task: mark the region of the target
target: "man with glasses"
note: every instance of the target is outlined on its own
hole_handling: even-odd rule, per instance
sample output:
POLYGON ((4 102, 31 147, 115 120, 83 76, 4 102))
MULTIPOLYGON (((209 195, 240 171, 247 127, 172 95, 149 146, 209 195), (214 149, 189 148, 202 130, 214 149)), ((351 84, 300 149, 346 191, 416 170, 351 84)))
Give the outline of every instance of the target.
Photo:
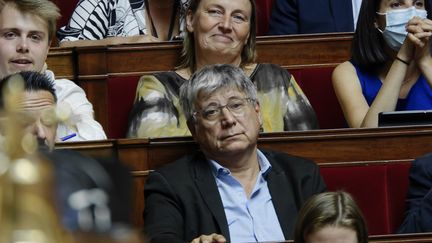
POLYGON ((320 175, 318 167, 311 161, 281 153, 261 150, 257 149, 257 140, 262 122, 256 89, 253 84, 240 68, 225 64, 206 67, 193 75, 190 80, 183 84, 180 91, 180 102, 187 120, 189 130, 202 151, 184 157, 177 161, 151 173, 148 178, 145 189, 145 208, 144 217, 145 231, 150 242, 239 242, 280 241, 292 239, 292 233, 298 211, 306 199, 312 195, 325 190, 325 185, 320 175))

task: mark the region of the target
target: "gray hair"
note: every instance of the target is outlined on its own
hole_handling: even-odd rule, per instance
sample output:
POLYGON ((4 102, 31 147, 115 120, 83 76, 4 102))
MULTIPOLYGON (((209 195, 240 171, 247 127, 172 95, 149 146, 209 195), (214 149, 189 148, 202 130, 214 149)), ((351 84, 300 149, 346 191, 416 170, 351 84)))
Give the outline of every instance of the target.
POLYGON ((183 84, 180 89, 180 105, 181 105, 187 121, 191 121, 192 118, 195 111, 195 105, 199 95, 208 95, 222 88, 236 88, 240 91, 245 93, 247 97, 257 101, 257 93, 256 88, 248 76, 245 75, 241 68, 226 64, 216 64, 207 66, 199 71, 195 72, 190 79, 183 84))

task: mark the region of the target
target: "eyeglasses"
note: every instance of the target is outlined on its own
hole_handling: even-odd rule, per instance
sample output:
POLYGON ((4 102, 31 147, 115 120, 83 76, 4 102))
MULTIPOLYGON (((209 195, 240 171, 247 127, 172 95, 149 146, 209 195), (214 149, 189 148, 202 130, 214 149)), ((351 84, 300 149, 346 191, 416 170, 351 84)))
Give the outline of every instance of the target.
POLYGON ((193 115, 195 119, 197 115, 199 115, 204 119, 208 121, 214 121, 220 118, 222 111, 223 108, 227 108, 231 113, 233 115, 237 117, 240 117, 244 115, 246 109, 245 109, 248 103, 254 103, 255 101, 254 99, 248 98, 233 98, 229 100, 227 104, 222 106, 216 105, 211 105, 199 111, 194 111, 193 115))

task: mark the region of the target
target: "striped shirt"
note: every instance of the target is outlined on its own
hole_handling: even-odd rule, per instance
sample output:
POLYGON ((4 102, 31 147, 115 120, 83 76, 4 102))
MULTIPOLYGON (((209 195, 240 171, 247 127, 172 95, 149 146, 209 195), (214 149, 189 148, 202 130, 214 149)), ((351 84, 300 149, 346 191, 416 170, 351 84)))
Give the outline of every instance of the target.
MULTIPOLYGON (((68 25, 61 27, 57 34, 59 41, 90 40, 97 40, 117 36, 134 36, 147 34, 145 15, 145 7, 144 0, 80 0, 77 5, 69 21, 68 25)), ((184 17, 184 10, 186 9, 188 0, 181 0, 180 9, 180 26, 183 26, 184 17)))

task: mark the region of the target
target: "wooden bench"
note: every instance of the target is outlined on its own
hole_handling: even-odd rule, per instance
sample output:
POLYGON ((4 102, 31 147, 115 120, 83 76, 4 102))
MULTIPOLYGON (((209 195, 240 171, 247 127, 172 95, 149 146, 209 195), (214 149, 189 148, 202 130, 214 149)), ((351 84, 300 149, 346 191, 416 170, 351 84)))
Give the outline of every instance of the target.
POLYGON ((47 57, 47 61, 48 69, 53 71, 57 78, 64 78, 72 80, 76 80, 78 72, 77 71, 76 60, 76 56, 73 48, 65 48, 51 47, 47 57))
MULTIPOLYGON (((369 243, 423 243, 432 242, 432 233, 416 233, 414 234, 395 234, 379 235, 375 235, 369 236, 369 243)), ((284 243, 291 243, 295 242, 292 240, 288 240, 290 241, 284 241, 284 243)))
MULTIPOLYGON (((47 61, 49 69, 55 72, 57 78, 68 78, 78 83, 85 91, 89 100, 93 104, 96 120, 100 122, 110 138, 123 138, 125 135, 127 119, 135 94, 136 85, 139 77, 144 74, 149 74, 161 71, 172 70, 178 65, 181 48, 181 42, 168 42, 120 45, 110 46, 96 46, 73 48, 67 48, 51 47, 47 61)), ((311 102, 317 113, 320 126, 325 129, 345 127, 345 121, 331 85, 331 72, 335 66, 349 58, 352 33, 333 33, 329 34, 321 34, 257 37, 258 62, 278 64, 292 72, 311 102)))
MULTIPOLYGON (((403 219, 405 193, 408 186, 408 172, 412 159, 432 151, 432 126, 418 126, 416 127, 396 127, 365 129, 341 129, 263 134, 259 140, 259 147, 270 149, 308 158, 317 162, 322 167, 322 174, 330 190, 344 189, 353 194, 365 214, 372 234, 386 234, 393 233, 403 219), (370 195, 375 195, 379 198, 372 200, 370 195)), ((190 136, 173 138, 126 139, 58 144, 58 148, 71 148, 95 156, 117 156, 120 160, 131 168, 134 176, 134 223, 138 226, 142 225, 142 213, 144 206, 143 190, 147 176, 150 171, 175 160, 187 153, 195 152, 198 148, 190 136)))
MULTIPOLYGON (((86 92, 89 99, 94 106, 96 119, 101 123, 110 138, 121 138, 125 137, 127 119, 135 94, 137 81, 141 75, 174 69, 179 62, 181 42, 162 42, 137 45, 101 46, 76 48, 77 68, 78 72, 77 81, 86 92)), ((321 128, 339 128, 345 126, 345 122, 332 88, 331 81, 331 74, 334 67, 349 58, 352 33, 339 33, 337 34, 323 34, 261 37, 257 38, 258 62, 278 64, 287 69, 292 71, 299 84, 309 98, 317 113, 321 128)))
POLYGON ((372 243, 421 243, 432 242, 432 233, 418 233, 414 234, 398 234, 384 235, 370 236, 369 238, 369 242, 372 243))

